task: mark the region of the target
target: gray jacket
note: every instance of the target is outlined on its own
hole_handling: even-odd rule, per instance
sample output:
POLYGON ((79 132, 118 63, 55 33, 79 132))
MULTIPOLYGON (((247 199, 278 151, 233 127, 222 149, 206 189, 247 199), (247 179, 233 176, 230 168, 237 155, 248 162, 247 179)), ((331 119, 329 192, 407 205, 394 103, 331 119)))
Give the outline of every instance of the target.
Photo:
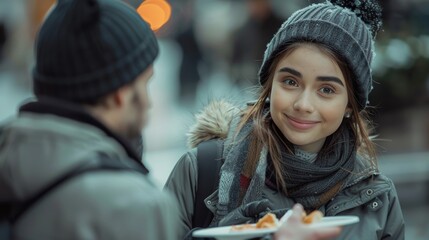
MULTIPOLYGON (((177 205, 170 195, 157 189, 148 176, 133 171, 99 171, 84 174, 73 179, 50 192, 23 215, 13 228, 14 239, 137 239, 177 239, 177 205)), ((94 125, 53 114, 23 111, 19 115, 1 125, 0 144, 0 201, 15 200, 24 200, 70 169, 96 156, 99 151, 126 164, 131 160, 124 147, 113 137, 94 125)))
MULTIPOLYGON (((369 169, 365 175, 352 176, 349 180, 348 187, 341 192, 331 201, 320 209, 328 216, 353 215, 360 217, 360 222, 356 224, 345 226, 339 239, 404 239, 404 220, 396 191, 392 181, 377 171, 371 170, 366 162, 359 158, 355 167, 356 172, 369 169)), ((196 163, 196 149, 194 148, 183 155, 176 165, 167 182, 165 188, 173 192, 179 203, 181 231, 182 237, 192 228, 192 217, 194 213, 194 202, 198 181, 198 175, 196 163)), ((208 106, 197 118, 197 123, 191 131, 190 138, 190 146, 195 146, 200 142, 215 137, 227 138, 232 115, 237 115, 237 109, 225 102, 216 102, 208 106)), ((263 196, 268 199, 279 209, 292 207, 295 202, 283 194, 265 187, 263 196)), ((217 190, 205 199, 205 204, 214 214, 218 200, 217 190)))

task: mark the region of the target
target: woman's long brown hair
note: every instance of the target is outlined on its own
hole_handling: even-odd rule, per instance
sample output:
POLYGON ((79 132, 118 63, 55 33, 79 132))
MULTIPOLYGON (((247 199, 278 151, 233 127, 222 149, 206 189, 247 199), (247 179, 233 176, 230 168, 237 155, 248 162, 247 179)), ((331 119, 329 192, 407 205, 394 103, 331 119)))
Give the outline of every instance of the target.
MULTIPOLYGON (((237 134, 247 122, 253 121, 253 130, 249 135, 250 143, 245 167, 242 173, 248 177, 252 176, 256 168, 261 152, 263 145, 267 146, 270 155, 272 160, 277 181, 277 185, 283 193, 288 193, 284 179, 281 162, 281 149, 286 147, 289 152, 293 154, 293 146, 282 134, 272 120, 269 112, 265 112, 267 101, 271 93, 272 84, 276 67, 279 62, 283 57, 288 55, 301 46, 305 44, 310 44, 315 46, 332 59, 340 68, 345 78, 348 97, 348 106, 352 109, 352 113, 351 117, 343 120, 353 132, 354 140, 356 144, 356 149, 360 155, 365 157, 372 165, 376 165, 376 154, 375 145, 370 138, 370 123, 367 112, 359 109, 357 101, 354 94, 353 80, 353 76, 346 63, 335 51, 328 46, 322 44, 310 42, 296 42, 288 45, 275 57, 269 69, 268 79, 261 88, 259 97, 254 105, 249 107, 245 112, 238 127, 237 134)), ((334 147, 335 141, 324 145, 321 150, 322 152, 324 148, 334 147)))

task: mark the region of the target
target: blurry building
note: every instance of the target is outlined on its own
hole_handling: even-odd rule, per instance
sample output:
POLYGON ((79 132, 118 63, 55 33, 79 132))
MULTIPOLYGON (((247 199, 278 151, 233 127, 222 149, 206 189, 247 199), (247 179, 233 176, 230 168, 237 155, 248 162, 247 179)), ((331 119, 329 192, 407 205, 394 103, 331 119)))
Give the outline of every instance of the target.
POLYGON ((247 19, 241 27, 239 27, 233 36, 232 49, 232 54, 230 62, 231 77, 234 84, 237 84, 241 87, 245 87, 257 85, 258 81, 257 74, 259 68, 262 61, 264 52, 267 44, 282 24, 284 20, 275 13, 273 9, 272 1, 268 0, 245 0, 245 9, 247 12, 247 19))

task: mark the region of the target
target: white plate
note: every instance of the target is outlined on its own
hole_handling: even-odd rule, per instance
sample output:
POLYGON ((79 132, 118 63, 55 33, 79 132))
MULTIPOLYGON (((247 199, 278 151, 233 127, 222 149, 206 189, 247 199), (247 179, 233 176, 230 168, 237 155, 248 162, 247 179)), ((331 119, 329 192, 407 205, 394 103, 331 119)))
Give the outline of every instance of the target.
MULTIPOLYGON (((193 234, 194 237, 212 237, 219 240, 241 240, 259 237, 261 237, 274 232, 278 229, 277 228, 265 229, 253 229, 237 231, 231 231, 231 226, 223 226, 225 227, 205 228, 207 229, 196 230, 193 234)), ((307 225, 313 228, 321 228, 328 227, 341 226, 355 223, 359 222, 359 217, 355 216, 334 216, 330 217, 325 217, 319 222, 307 225)))
POLYGON ((197 230, 192 233, 193 237, 212 237, 219 240, 239 240, 248 239, 265 236, 266 235, 274 232, 278 229, 276 228, 264 229, 255 229, 243 230, 231 231, 231 226, 227 226, 223 227, 207 228, 205 229, 197 230))
POLYGON ((321 221, 311 224, 307 225, 314 228, 334 227, 337 226, 342 226, 351 224, 359 222, 359 217, 355 216, 335 216, 329 217, 323 217, 321 221))

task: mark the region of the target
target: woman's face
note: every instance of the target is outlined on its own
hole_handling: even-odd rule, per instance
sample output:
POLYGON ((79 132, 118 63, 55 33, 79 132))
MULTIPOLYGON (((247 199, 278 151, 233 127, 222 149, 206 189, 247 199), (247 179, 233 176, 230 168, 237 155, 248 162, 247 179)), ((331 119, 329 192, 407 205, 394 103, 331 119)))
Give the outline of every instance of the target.
POLYGON ((323 145, 326 138, 338 129, 342 121, 346 111, 351 111, 348 107, 348 97, 345 79, 337 63, 329 56, 314 45, 304 44, 300 45, 290 53, 282 57, 275 69, 271 91, 270 100, 270 110, 272 118, 274 122, 288 140, 295 145, 305 151, 312 152, 318 152, 323 145))

